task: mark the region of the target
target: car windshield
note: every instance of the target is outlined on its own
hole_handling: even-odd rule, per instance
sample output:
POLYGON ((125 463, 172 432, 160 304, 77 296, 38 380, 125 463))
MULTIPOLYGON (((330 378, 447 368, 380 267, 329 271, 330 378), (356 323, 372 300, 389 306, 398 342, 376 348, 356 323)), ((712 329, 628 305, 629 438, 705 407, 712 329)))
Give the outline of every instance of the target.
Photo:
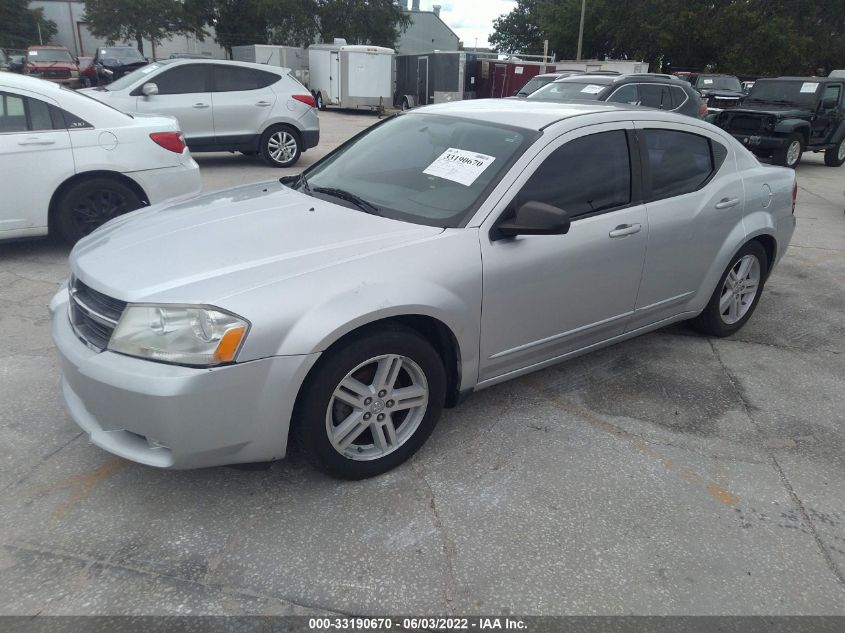
POLYGON ((562 101, 569 100, 597 100, 600 93, 608 86, 600 84, 590 83, 588 79, 583 82, 553 82, 541 88, 527 97, 529 99, 558 100, 562 101))
POLYGON ((520 96, 528 96, 540 88, 554 81, 556 77, 534 77, 525 84, 517 93, 520 96))
POLYGON ((700 90, 724 90, 741 91, 742 87, 739 81, 736 77, 699 77, 696 84, 696 88, 700 90))
POLYGON ((160 68, 161 64, 153 63, 138 68, 109 84, 100 88, 110 91, 119 91, 129 87, 145 76, 160 68))
POLYGON ((808 107, 814 106, 821 82, 812 80, 798 80, 780 81, 758 80, 751 89, 745 101, 747 103, 759 102, 808 107))
POLYGON ((99 49, 99 59, 114 59, 140 61, 146 61, 137 49, 130 47, 109 47, 99 49))
POLYGON ((320 189, 333 190, 338 194, 329 199, 359 199, 353 206, 369 207, 368 211, 394 219, 444 228, 461 226, 471 216, 509 167, 538 136, 537 132, 500 125, 441 115, 411 113, 394 117, 368 130, 305 172, 308 184, 302 183, 300 188, 316 195, 325 195, 320 189))
POLYGON ((67 62, 73 62, 72 58, 69 52, 65 50, 45 49, 28 51, 28 60, 31 62, 52 62, 56 61, 67 62))

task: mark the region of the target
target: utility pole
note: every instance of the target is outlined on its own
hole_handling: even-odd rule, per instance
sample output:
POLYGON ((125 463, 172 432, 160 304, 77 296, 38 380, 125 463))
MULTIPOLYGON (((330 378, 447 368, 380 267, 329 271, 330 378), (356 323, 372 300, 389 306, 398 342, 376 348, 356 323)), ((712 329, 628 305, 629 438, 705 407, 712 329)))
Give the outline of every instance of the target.
POLYGON ((586 0, 582 0, 582 4, 581 11, 579 31, 578 42, 577 47, 576 60, 581 60, 582 54, 583 33, 584 29, 585 14, 586 0))

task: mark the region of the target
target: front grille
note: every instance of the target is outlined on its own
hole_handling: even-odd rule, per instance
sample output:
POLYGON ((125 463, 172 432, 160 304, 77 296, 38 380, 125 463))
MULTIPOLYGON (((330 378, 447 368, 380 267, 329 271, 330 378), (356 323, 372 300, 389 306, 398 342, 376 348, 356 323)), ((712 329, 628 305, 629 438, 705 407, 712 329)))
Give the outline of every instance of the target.
POLYGON ((762 129, 764 120, 760 117, 747 115, 736 115, 729 121, 728 131, 741 134, 758 134, 762 129))
POLYGON ((711 97, 709 103, 710 107, 724 109, 732 108, 737 106, 739 102, 739 98, 715 97, 711 97))
POLYGON ((93 289, 74 277, 70 283, 70 301, 69 316, 71 324, 78 337, 91 347, 101 351, 106 348, 113 332, 126 307, 126 303, 103 294, 93 289))
POLYGON ((66 69, 47 69, 42 72, 42 76, 48 78, 70 78, 70 71, 66 69))

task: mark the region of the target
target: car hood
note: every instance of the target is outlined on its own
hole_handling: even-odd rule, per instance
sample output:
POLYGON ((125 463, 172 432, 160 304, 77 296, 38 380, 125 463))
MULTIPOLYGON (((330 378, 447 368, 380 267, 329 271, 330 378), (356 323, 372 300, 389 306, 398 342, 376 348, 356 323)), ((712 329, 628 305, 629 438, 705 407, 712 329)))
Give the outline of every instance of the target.
POLYGON ((375 216, 303 194, 271 181, 208 194, 177 205, 159 205, 132 213, 112 221, 77 244, 70 256, 71 269, 82 281, 99 291, 125 301, 153 301, 214 304, 225 308, 225 298, 259 286, 345 263, 435 236, 443 232, 441 228, 418 225, 375 216))
POLYGON ((702 96, 727 97, 738 97, 740 98, 746 95, 741 91, 730 90, 724 89, 703 89, 701 92, 702 96))
POLYGON ((778 106, 770 104, 755 104, 743 103, 741 107, 732 109, 731 112, 735 114, 740 113, 749 113, 759 115, 771 115, 781 119, 786 118, 804 118, 813 115, 812 110, 797 108, 794 106, 778 106))

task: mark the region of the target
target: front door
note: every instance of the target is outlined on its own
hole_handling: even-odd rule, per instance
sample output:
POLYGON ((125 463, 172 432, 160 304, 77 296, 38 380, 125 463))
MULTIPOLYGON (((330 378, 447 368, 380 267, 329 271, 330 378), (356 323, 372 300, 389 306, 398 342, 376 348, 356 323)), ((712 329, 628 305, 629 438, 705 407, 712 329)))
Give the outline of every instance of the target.
POLYGON ((648 231, 645 207, 639 202, 638 181, 632 174, 628 137, 633 124, 613 123, 574 130, 551 142, 534 160, 509 191, 506 210, 491 222, 507 218, 517 207, 529 201, 544 202, 568 211, 573 222, 567 235, 528 235, 495 240, 486 229, 482 229, 483 295, 479 382, 487 381, 559 357, 623 333, 635 305, 645 253, 648 231))
POLYGON ((829 138, 836 130, 839 126, 842 116, 841 103, 842 105, 842 85, 837 83, 832 84, 823 85, 822 96, 819 102, 817 115, 814 119, 812 125, 812 132, 811 143, 816 143, 820 144, 830 142, 829 138), (831 107, 825 107, 825 101, 835 101, 835 106, 831 107))
POLYGON ((210 80, 211 64, 186 64, 167 68, 150 77, 147 82, 155 83, 158 89, 158 94, 150 96, 143 95, 141 85, 132 93, 136 98, 136 112, 174 116, 179 122, 181 130, 190 146, 196 148, 214 143, 214 129, 210 80))

